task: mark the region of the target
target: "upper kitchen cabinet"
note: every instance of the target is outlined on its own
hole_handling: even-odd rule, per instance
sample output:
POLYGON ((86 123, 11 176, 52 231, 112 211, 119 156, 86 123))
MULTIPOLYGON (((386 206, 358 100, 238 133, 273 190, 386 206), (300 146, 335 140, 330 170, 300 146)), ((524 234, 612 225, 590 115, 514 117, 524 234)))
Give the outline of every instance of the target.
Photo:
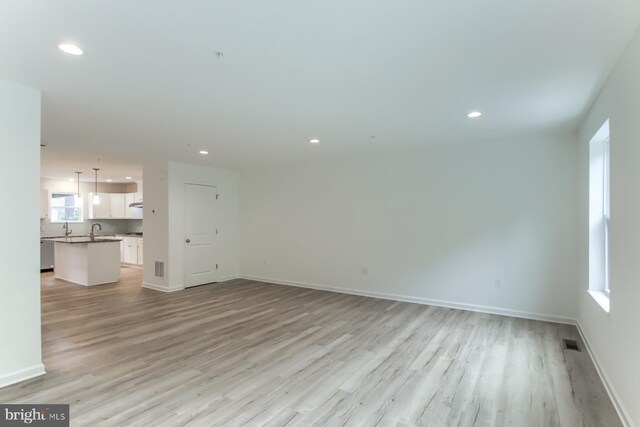
POLYGON ((89 207, 89 219, 107 219, 112 218, 111 213, 111 195, 106 193, 98 193, 100 204, 93 204, 94 197, 94 193, 89 193, 88 203, 89 207))
POLYGON ((125 198, 126 218, 131 219, 142 219, 142 212, 143 212, 141 207, 131 207, 130 205, 133 203, 142 203, 142 193, 129 193, 124 196, 125 198))
MULTIPOLYGON (((93 193, 89 193, 89 219, 142 219, 142 209, 129 207, 130 204, 138 201, 138 193, 98 193, 100 200, 100 205, 94 205, 90 202, 93 200, 93 193)), ((140 197, 139 202, 143 202, 140 197)))
POLYGON ((110 194, 110 208, 111 218, 126 218, 126 209, 125 200, 126 194, 110 194))

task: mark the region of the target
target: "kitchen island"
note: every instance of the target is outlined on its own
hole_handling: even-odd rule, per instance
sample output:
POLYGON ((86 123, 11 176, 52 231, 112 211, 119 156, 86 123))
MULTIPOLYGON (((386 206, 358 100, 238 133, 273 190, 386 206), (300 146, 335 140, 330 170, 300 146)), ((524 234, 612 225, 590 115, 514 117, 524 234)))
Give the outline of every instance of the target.
POLYGON ((120 239, 113 237, 64 237, 49 239, 54 242, 55 260, 55 278, 87 286, 118 282, 120 274, 120 239))

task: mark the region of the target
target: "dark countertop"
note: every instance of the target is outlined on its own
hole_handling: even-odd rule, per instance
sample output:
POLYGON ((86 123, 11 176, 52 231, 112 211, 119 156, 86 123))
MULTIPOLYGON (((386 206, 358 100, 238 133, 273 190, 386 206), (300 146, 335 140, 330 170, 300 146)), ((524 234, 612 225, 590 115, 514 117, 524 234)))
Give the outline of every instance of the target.
POLYGON ((97 236, 93 240, 88 236, 73 236, 71 237, 49 238, 45 240, 48 240, 59 243, 75 244, 84 243, 102 243, 119 242, 123 240, 115 237, 97 236))
MULTIPOLYGON (((41 236, 40 239, 41 240, 64 239, 69 237, 74 238, 89 238, 91 234, 72 234, 68 236, 63 235, 53 236, 41 236)), ((116 234, 111 233, 113 234, 96 234, 95 237, 98 238, 116 238, 116 234)))

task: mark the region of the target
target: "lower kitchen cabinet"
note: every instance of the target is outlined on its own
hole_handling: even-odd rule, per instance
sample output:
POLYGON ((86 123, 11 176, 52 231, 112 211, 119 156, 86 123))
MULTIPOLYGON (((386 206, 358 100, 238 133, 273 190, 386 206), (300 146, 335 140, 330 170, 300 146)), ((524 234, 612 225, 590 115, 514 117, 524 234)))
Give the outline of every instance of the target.
POLYGON ((143 265, 143 238, 127 236, 124 236, 121 245, 121 262, 126 264, 137 265, 143 265))
POLYGON ((137 255, 137 264, 139 265, 143 265, 143 240, 142 238, 138 238, 137 255))
POLYGON ((124 246, 123 261, 124 263, 133 264, 137 264, 137 244, 125 243, 124 246))

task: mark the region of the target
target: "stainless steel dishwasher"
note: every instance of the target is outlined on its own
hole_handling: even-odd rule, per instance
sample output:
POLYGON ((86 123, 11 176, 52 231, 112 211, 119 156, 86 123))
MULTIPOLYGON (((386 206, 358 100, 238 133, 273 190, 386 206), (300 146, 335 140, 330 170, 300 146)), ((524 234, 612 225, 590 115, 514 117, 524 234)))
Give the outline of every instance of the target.
POLYGON ((41 240, 41 250, 40 254, 41 258, 41 272, 46 271, 53 271, 55 263, 54 247, 54 243, 50 240, 41 240))

